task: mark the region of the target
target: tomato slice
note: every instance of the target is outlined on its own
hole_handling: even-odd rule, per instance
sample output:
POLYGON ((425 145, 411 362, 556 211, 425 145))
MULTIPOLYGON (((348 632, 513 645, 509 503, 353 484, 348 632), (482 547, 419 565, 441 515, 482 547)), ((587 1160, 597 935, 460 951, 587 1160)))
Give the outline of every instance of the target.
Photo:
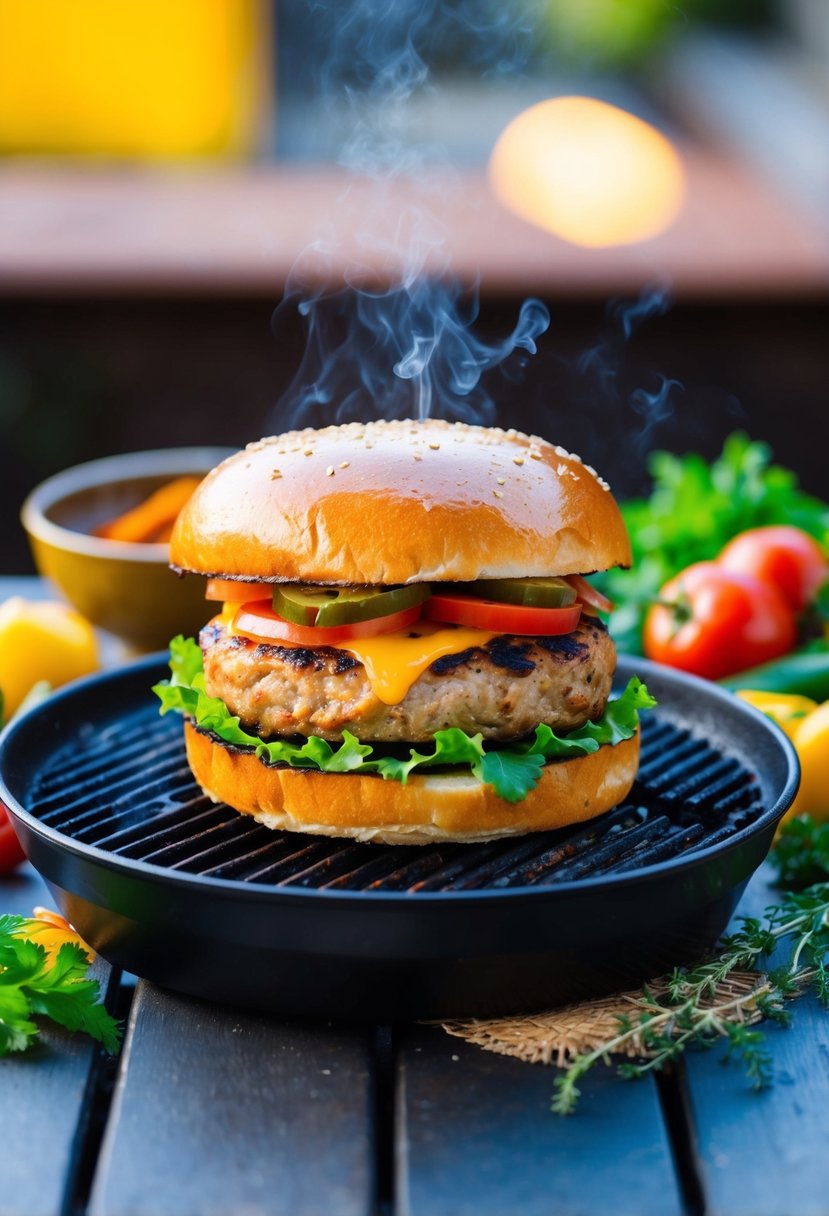
POLYGON ((424 605, 424 616, 429 620, 464 625, 479 629, 519 635, 553 635, 570 633, 577 627, 581 613, 581 606, 577 603, 570 606, 558 608, 544 608, 510 604, 459 595, 434 594, 424 605))
POLYGON ((245 603, 237 612, 233 620, 232 628, 234 632, 255 640, 271 641, 275 640, 314 647, 333 645, 351 639, 367 638, 404 629, 414 624, 421 617, 421 604, 388 615, 365 621, 327 627, 300 625, 285 620, 260 601, 245 603))
POLYGON ((207 581, 205 592, 205 600, 229 603, 243 603, 262 600, 270 601, 274 590, 269 584, 259 584, 228 579, 213 578, 207 581))
POLYGON ((614 604, 582 576, 577 574, 565 575, 565 579, 576 592, 579 599, 583 604, 602 612, 611 613, 614 609, 614 604))

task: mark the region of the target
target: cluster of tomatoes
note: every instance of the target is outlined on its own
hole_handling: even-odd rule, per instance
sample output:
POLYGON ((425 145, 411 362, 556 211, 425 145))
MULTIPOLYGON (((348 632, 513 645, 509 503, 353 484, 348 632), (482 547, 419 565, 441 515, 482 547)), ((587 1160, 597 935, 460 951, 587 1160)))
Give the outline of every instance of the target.
POLYGON ((808 534, 793 526, 767 526, 743 532, 729 542, 715 560, 695 563, 665 584, 645 620, 644 649, 648 658, 711 679, 720 679, 781 657, 793 649, 798 641, 799 623, 829 576, 829 562, 817 542, 808 534))

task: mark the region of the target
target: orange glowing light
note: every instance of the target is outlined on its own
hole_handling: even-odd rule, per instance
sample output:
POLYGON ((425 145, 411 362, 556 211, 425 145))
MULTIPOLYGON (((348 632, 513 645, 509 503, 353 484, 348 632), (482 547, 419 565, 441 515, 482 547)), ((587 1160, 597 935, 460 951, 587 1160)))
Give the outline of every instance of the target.
POLYGON ((591 248, 645 241, 668 228, 680 210, 685 195, 685 177, 681 159, 667 138, 647 123, 622 110, 595 99, 573 96, 552 99, 536 104, 517 116, 504 130, 493 149, 489 166, 490 183, 497 199, 517 216, 574 244, 591 248))

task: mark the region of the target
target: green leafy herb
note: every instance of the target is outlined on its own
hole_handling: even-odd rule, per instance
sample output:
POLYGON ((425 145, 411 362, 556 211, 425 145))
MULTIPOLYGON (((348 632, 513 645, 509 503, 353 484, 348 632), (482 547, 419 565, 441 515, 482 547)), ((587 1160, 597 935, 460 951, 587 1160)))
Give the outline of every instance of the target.
POLYGON ((192 718, 199 728, 211 732, 228 744, 252 748, 262 761, 330 772, 372 772, 405 784, 413 770, 449 766, 467 767, 478 780, 491 785, 499 796, 512 803, 520 802, 537 783, 545 761, 592 753, 604 744, 612 745, 632 737, 638 726, 638 711, 656 705, 643 683, 634 677, 619 697, 609 702, 599 722, 589 722, 564 736, 558 736, 545 724, 538 727, 532 740, 507 747, 485 746, 481 735, 470 736, 456 727, 435 732, 433 751, 419 752, 412 748, 406 761, 387 756, 375 757, 373 748, 344 730, 342 744, 335 748, 323 739, 311 737, 302 745, 283 740, 265 742, 245 731, 223 702, 205 693, 202 655, 197 642, 179 636, 170 643, 171 680, 159 683, 153 690, 161 701, 161 714, 174 710, 192 718))
POLYGON ((26 1050, 38 1037, 38 1027, 34 1017, 44 1016, 72 1031, 82 1031, 99 1041, 108 1052, 114 1052, 118 1047, 120 1032, 118 1025, 101 1004, 98 982, 87 978, 89 961, 84 949, 70 941, 62 944, 56 954, 50 955, 42 945, 26 936, 26 928, 32 923, 22 916, 0 915, 0 1056, 26 1050))
POLYGON ((785 888, 798 890, 817 882, 829 882, 829 822, 817 823, 809 816, 803 815, 788 821, 784 824, 769 860, 778 872, 778 882, 785 888))
POLYGON ((771 463, 771 449, 763 442, 753 442, 740 432, 727 438, 720 456, 710 464, 697 454, 678 456, 659 450, 651 455, 649 466, 654 485, 649 498, 626 501, 621 506, 633 547, 633 569, 609 571, 598 579, 603 591, 618 604, 610 628, 621 650, 641 654, 641 630, 645 612, 665 582, 694 561, 714 559, 728 540, 747 528, 783 523, 796 526, 815 536, 825 546, 829 540, 829 505, 800 491, 795 474, 771 463))
POLYGON ((552 1109, 560 1115, 573 1112, 581 1095, 577 1084, 592 1067, 631 1045, 642 1052, 643 1059, 621 1063, 617 1074, 627 1079, 636 1079, 663 1068, 690 1047, 708 1047, 719 1038, 726 1041, 725 1060, 738 1060, 756 1088, 770 1083, 771 1063, 762 1032, 750 1028, 749 1023, 762 1014, 787 1025, 789 1018, 784 1002, 811 989, 825 1007, 829 1007, 829 973, 825 964, 829 950, 829 883, 823 882, 798 893, 789 893, 779 905, 767 908, 762 919, 746 918, 736 933, 723 939, 716 956, 688 969, 676 969, 658 991, 644 986, 634 1014, 618 1018, 618 1033, 593 1050, 579 1054, 556 1080, 552 1109), (786 961, 765 975, 755 969, 783 943, 789 945, 786 961), (756 973, 756 982, 731 987, 728 981, 747 971, 756 973))

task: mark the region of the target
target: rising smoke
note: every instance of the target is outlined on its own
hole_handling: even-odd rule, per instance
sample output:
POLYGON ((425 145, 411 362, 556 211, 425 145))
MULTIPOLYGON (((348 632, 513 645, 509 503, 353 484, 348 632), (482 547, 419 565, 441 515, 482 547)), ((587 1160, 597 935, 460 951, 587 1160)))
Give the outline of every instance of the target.
MULTIPOLYGON (((454 273, 445 235, 429 204, 435 182, 411 129, 411 98, 438 90, 433 65, 449 48, 462 46, 467 61, 479 75, 519 73, 525 64, 532 45, 533 16, 540 0, 523 0, 509 5, 489 0, 316 0, 311 11, 329 32, 318 72, 318 88, 332 119, 345 132, 338 163, 372 183, 356 242, 349 233, 348 254, 336 221, 339 200, 333 200, 329 230, 297 261, 272 324, 278 337, 286 312, 298 311, 305 321, 306 347, 297 374, 275 409, 274 429, 378 417, 439 417, 485 423, 494 421, 494 408, 485 377, 496 369, 516 379, 527 355, 535 353, 537 339, 549 327, 549 314, 540 300, 526 300, 510 336, 490 342, 473 332, 479 313, 478 283, 461 283, 454 273)), ((442 167, 439 181, 446 183, 449 166, 442 167)))
POLYGON ((637 432, 628 433, 629 448, 640 456, 649 450, 653 431, 673 415, 676 392, 684 389, 682 383, 656 372, 652 374, 653 386, 639 386, 626 393, 624 367, 628 344, 643 324, 668 312, 671 306, 671 298, 667 287, 651 284, 643 288, 636 300, 613 300, 607 305, 604 329, 597 342, 583 351, 576 362, 576 367, 588 390, 602 401, 608 412, 619 416, 626 405, 640 421, 637 432))

